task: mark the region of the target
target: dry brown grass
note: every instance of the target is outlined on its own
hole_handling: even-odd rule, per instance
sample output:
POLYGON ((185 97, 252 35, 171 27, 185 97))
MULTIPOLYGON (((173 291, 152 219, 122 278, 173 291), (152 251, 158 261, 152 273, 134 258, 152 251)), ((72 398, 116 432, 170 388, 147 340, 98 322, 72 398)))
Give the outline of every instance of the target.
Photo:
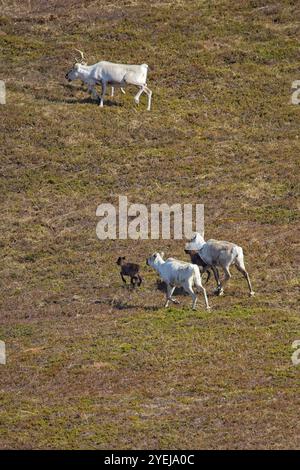
POLYGON ((111 2, 63 0, 47 2, 4 2, 0 18, 2 57, 0 78, 7 82, 7 105, 0 108, 1 139, 1 313, 0 336, 7 344, 8 363, 1 367, 0 448, 299 448, 299 369, 291 364, 291 343, 300 337, 300 324, 297 294, 297 262, 299 166, 299 107, 289 105, 291 82, 299 77, 299 26, 297 2, 215 1, 160 2, 124 1, 111 2), (224 298, 211 297, 212 314, 202 311, 202 298, 197 313, 188 310, 190 299, 182 297, 183 308, 162 309, 163 293, 156 288, 156 276, 143 263, 147 254, 158 248, 184 259, 183 243, 175 241, 98 241, 95 235, 96 207, 100 202, 115 202, 118 194, 126 194, 131 202, 205 203, 206 236, 231 240, 242 245, 257 296, 249 301, 244 281, 235 273, 224 298), (112 105, 99 109, 76 83, 69 86, 63 79, 72 61, 74 47, 82 47, 91 62, 102 57, 113 61, 150 63, 149 83, 154 92, 152 113, 145 112, 145 101, 136 109, 130 91, 124 96, 118 93, 112 105), (134 292, 121 286, 115 259, 121 254, 143 265, 144 285, 134 292))

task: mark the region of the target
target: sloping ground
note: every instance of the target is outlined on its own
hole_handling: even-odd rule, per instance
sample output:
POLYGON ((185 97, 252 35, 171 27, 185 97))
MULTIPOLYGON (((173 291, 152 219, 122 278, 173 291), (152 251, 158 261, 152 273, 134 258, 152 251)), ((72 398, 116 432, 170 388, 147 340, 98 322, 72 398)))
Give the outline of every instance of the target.
POLYGON ((7 344, 7 366, 0 365, 0 448, 299 448, 299 390, 300 368, 291 363, 292 342, 300 337, 300 320, 297 299, 297 238, 299 227, 297 197, 299 186, 299 107, 290 104, 292 81, 299 79, 299 6, 297 1, 194 1, 152 2, 48 1, 4 2, 0 14, 1 78, 7 82, 7 104, 1 107, 1 313, 0 336, 7 344), (246 261, 257 296, 249 300, 244 280, 235 271, 224 298, 212 297, 213 283, 208 284, 213 313, 205 313, 201 297, 197 313, 189 310, 190 299, 181 295, 182 307, 163 310, 163 292, 157 288, 156 275, 144 263, 147 254, 162 248, 166 254, 186 259, 181 241, 99 241, 96 237, 96 207, 103 202, 117 203, 117 195, 127 195, 131 203, 205 203, 205 237, 233 240, 244 247, 246 261), (133 89, 108 100, 101 110, 78 83, 68 84, 63 77, 74 61, 75 47, 83 49, 90 64, 99 59, 149 64, 149 85, 153 92, 153 111, 147 113, 145 96, 137 109, 133 102, 133 89), (136 292, 122 287, 115 261, 120 254, 142 264, 144 283, 136 292))

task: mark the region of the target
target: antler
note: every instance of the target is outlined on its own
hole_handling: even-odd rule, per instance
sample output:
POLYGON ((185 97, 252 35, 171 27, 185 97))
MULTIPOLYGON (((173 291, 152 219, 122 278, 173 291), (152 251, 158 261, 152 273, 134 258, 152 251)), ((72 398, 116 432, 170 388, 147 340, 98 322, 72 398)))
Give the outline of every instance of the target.
POLYGON ((79 62, 83 64, 87 64, 86 63, 84 59, 84 54, 81 50, 77 49, 75 49, 76 51, 80 53, 81 57, 81 60, 79 60, 76 58, 75 57, 76 62, 79 62))

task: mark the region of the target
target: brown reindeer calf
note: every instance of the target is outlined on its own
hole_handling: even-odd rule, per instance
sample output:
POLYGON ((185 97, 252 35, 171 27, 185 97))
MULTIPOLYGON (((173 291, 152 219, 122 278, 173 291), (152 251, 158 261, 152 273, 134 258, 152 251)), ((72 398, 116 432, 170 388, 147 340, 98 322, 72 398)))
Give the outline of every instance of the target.
POLYGON ((209 265, 203 261, 198 252, 186 250, 184 250, 186 254, 190 254, 191 263, 199 266, 201 275, 205 273, 206 271, 207 275, 207 278, 205 284, 210 280, 211 274, 210 269, 212 269, 217 283, 219 286, 219 276, 218 269, 215 267, 209 265))
POLYGON ((123 276, 128 276, 130 277, 130 281, 133 287, 135 287, 136 283, 139 287, 140 286, 142 282, 142 278, 139 274, 140 267, 138 264, 130 263, 125 261, 125 257, 119 257, 117 261, 117 266, 118 264, 121 268, 120 274, 123 282, 126 284, 126 280, 123 276))

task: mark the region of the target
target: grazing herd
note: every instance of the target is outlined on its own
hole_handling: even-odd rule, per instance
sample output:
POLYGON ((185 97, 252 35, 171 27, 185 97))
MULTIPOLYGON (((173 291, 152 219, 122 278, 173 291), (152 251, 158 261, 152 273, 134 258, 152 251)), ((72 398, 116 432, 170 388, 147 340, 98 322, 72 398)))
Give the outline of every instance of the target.
MULTIPOLYGON (((193 289, 195 287, 202 291, 207 310, 211 309, 208 303, 206 291, 202 284, 201 276, 207 272, 207 283, 213 271, 216 284, 215 295, 224 295, 224 287, 232 276, 229 269, 233 264, 241 272, 247 282, 250 297, 254 295, 248 272, 245 267, 242 248, 234 243, 211 239, 206 242, 200 232, 196 234, 185 246, 185 252, 190 255, 191 263, 180 261, 173 258, 163 259, 164 253, 154 253, 146 260, 147 264, 157 271, 167 287, 165 307, 169 306, 169 302, 180 303, 172 297, 176 287, 181 287, 192 297, 194 310, 196 307, 197 297, 193 289), (221 282, 218 267, 224 271, 224 278, 221 282)), ((82 57, 76 60, 72 68, 64 77, 69 81, 79 79, 86 85, 93 98, 98 98, 100 107, 103 107, 107 86, 111 86, 111 96, 114 96, 114 87, 119 87, 124 94, 126 85, 132 85, 138 87, 138 91, 134 98, 135 104, 139 103, 140 96, 144 93, 148 96, 147 110, 151 109, 152 92, 147 85, 148 64, 134 65, 119 64, 103 61, 89 66, 85 61, 83 51, 77 50, 82 57), (101 84, 102 88, 101 96, 97 95, 96 86, 101 84)), ((142 278, 139 273, 140 265, 127 262, 124 257, 119 257, 117 263, 120 268, 120 273, 122 280, 126 285, 125 277, 129 277, 132 287, 141 286, 142 278)))

